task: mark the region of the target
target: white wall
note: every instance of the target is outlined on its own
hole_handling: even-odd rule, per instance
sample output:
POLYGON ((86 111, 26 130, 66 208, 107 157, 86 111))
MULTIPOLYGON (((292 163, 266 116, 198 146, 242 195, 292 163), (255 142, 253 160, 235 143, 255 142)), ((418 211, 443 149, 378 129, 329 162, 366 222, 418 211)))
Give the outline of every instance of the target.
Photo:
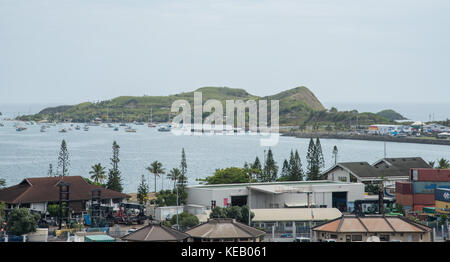
MULTIPOLYGON (((332 192, 347 192, 347 202, 353 202, 359 200, 364 199, 364 184, 360 183, 340 183, 338 184, 316 184, 311 186, 312 193, 310 196, 310 203, 313 203, 317 205, 325 205, 330 208, 332 207, 332 192)), ((211 204, 211 200, 215 200, 218 207, 224 207, 224 198, 228 198, 228 202, 231 203, 231 196, 244 195, 248 195, 246 188, 236 188, 232 187, 228 188, 194 188, 188 188, 188 204, 202 205, 210 208, 211 204)), ((274 208, 273 204, 277 204, 279 208, 283 208, 286 203, 307 203, 307 194, 294 192, 290 193, 275 194, 261 192, 256 190, 251 190, 250 203, 250 208, 274 208)))
POLYGON ((345 170, 340 168, 336 168, 335 170, 331 171, 328 175, 327 179, 331 181, 343 182, 339 178, 344 178, 346 179, 344 182, 350 182, 350 176, 349 172, 345 170))
POLYGON ((178 210, 178 214, 181 214, 183 211, 184 207, 182 206, 171 206, 167 207, 159 207, 155 209, 155 220, 164 221, 169 214, 172 215, 172 216, 177 214, 177 208, 178 210))

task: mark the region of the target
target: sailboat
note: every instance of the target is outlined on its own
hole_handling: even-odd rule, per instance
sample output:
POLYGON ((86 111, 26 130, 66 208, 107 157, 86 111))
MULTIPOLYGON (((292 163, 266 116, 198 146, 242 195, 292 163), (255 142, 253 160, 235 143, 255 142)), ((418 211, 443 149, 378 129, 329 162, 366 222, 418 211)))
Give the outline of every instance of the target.
POLYGON ((127 126, 127 128, 125 128, 125 132, 136 132, 138 131, 130 126, 127 126))
POLYGON ((126 125, 123 121, 123 111, 122 113, 122 123, 120 123, 120 126, 126 126, 126 125))
POLYGON ((150 118, 150 122, 149 120, 148 127, 154 128, 155 126, 156 128, 156 124, 153 123, 152 118, 152 108, 151 106, 150 118))
POLYGON ((171 131, 172 126, 170 122, 170 111, 169 113, 169 120, 167 124, 160 125, 158 128, 158 131, 162 132, 166 132, 171 131))

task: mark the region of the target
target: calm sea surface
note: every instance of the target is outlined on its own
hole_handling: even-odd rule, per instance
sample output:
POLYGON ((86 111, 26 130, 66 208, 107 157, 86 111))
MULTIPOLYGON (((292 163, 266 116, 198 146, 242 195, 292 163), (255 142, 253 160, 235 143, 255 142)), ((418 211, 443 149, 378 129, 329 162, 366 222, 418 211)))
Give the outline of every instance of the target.
MULTIPOLYGON (((110 128, 99 126, 91 126, 89 131, 75 130, 64 133, 57 132, 63 128, 67 128, 71 125, 60 125, 52 127, 41 133, 39 125, 29 125, 27 130, 22 132, 16 132, 13 126, 14 122, 2 121, 6 126, 0 128, 0 177, 5 178, 9 186, 20 182, 23 178, 46 176, 50 162, 56 170, 57 158, 62 138, 67 141, 70 158, 70 165, 69 174, 88 177, 92 165, 99 163, 109 168, 113 141, 116 140, 120 146, 120 161, 119 166, 122 173, 125 192, 136 192, 142 173, 150 180, 150 189, 154 189, 154 178, 145 168, 154 160, 160 161, 167 170, 179 166, 181 157, 181 149, 185 148, 187 159, 189 184, 197 184, 196 179, 212 175, 216 168, 223 168, 233 166, 243 167, 245 161, 252 163, 257 155, 263 161, 265 147, 259 146, 261 136, 246 135, 242 136, 176 136, 169 132, 159 132, 154 128, 149 128, 145 126, 134 126, 139 130, 135 133, 126 133, 122 126, 118 132, 110 128)), ((327 169, 333 164, 332 151, 334 144, 339 148, 338 161, 365 161, 372 163, 384 156, 384 142, 347 140, 323 139, 321 141, 327 169)), ((450 146, 401 143, 387 143, 387 157, 408 157, 419 156, 428 161, 435 160, 442 157, 450 159, 450 146)), ((290 149, 299 150, 304 169, 306 165, 306 154, 309 140, 289 137, 281 137, 278 145, 272 148, 275 159, 281 171, 282 161, 289 157, 290 149)), ((163 188, 170 188, 171 182, 164 177, 163 188)), ((157 184, 157 189, 161 189, 161 181, 158 177, 157 184)))

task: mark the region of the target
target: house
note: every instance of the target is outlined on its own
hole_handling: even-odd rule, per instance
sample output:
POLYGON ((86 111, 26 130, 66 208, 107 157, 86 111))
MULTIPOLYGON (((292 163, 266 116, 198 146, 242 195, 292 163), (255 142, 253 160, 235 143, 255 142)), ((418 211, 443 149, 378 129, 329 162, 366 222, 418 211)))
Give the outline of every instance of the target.
POLYGON ((402 217, 372 216, 359 217, 355 216, 343 216, 321 225, 312 228, 314 241, 320 242, 329 239, 333 239, 337 242, 365 242, 375 238, 382 242, 389 241, 414 242, 432 242, 433 240, 431 228, 402 217))
POLYGON ((265 235, 265 232, 243 224, 238 222, 234 219, 224 218, 220 218, 216 219, 209 219, 208 222, 201 224, 190 229, 184 232, 190 236, 191 240, 193 242, 260 242, 260 238, 265 235))
POLYGON ((190 236, 187 234, 182 232, 163 225, 160 223, 150 223, 150 224, 122 237, 121 239, 128 242, 186 242, 190 236))
POLYGON ((322 175, 331 181, 356 182, 367 184, 375 183, 379 183, 382 181, 385 188, 391 188, 390 192, 387 193, 394 194, 395 192, 395 182, 400 181, 405 181, 409 180, 410 174, 410 169, 415 168, 431 168, 421 157, 404 157, 402 158, 384 158, 377 161, 372 165, 367 162, 348 162, 338 163, 329 169, 322 173, 322 175))
POLYGON ((118 204, 129 197, 128 195, 118 192, 90 184, 81 176, 67 176, 63 177, 49 177, 27 178, 22 180, 19 184, 0 190, 0 202, 5 202, 8 210, 17 207, 24 207, 43 214, 47 212, 48 205, 53 204, 58 204, 59 200, 60 183, 63 182, 69 184, 69 214, 78 214, 88 210, 91 200, 93 190, 100 190, 101 194, 101 200, 104 205, 118 208, 118 204))

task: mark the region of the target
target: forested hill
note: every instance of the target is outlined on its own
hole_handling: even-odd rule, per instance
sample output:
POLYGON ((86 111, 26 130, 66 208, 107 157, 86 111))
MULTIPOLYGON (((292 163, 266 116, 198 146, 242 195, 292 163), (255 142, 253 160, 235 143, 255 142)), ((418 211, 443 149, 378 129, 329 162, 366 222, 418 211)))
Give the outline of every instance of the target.
MULTIPOLYGON (((76 105, 66 105, 55 107, 46 108, 37 114, 21 116, 17 119, 29 121, 31 120, 38 121, 42 120, 57 121, 88 122, 100 117, 103 121, 124 122, 129 122, 138 121, 145 122, 149 121, 151 109, 154 122, 168 122, 170 107, 175 100, 182 99, 187 100, 193 109, 194 92, 198 91, 202 93, 203 103, 209 99, 216 99, 222 102, 225 111, 225 100, 258 100, 263 99, 268 100, 279 100, 280 112, 280 124, 285 125, 299 125, 306 122, 316 121, 321 122, 333 122, 337 119, 331 119, 328 115, 333 113, 325 109, 317 97, 307 87, 297 87, 274 95, 263 97, 253 95, 242 89, 237 89, 225 87, 203 87, 191 92, 185 92, 178 94, 166 96, 123 96, 104 101, 94 103, 90 102, 86 102, 76 105)), ((370 116, 370 122, 387 122, 386 118, 374 114, 370 116)), ((344 113, 338 121, 345 121, 348 115, 344 113)), ((353 113, 350 117, 354 117, 353 113)))

